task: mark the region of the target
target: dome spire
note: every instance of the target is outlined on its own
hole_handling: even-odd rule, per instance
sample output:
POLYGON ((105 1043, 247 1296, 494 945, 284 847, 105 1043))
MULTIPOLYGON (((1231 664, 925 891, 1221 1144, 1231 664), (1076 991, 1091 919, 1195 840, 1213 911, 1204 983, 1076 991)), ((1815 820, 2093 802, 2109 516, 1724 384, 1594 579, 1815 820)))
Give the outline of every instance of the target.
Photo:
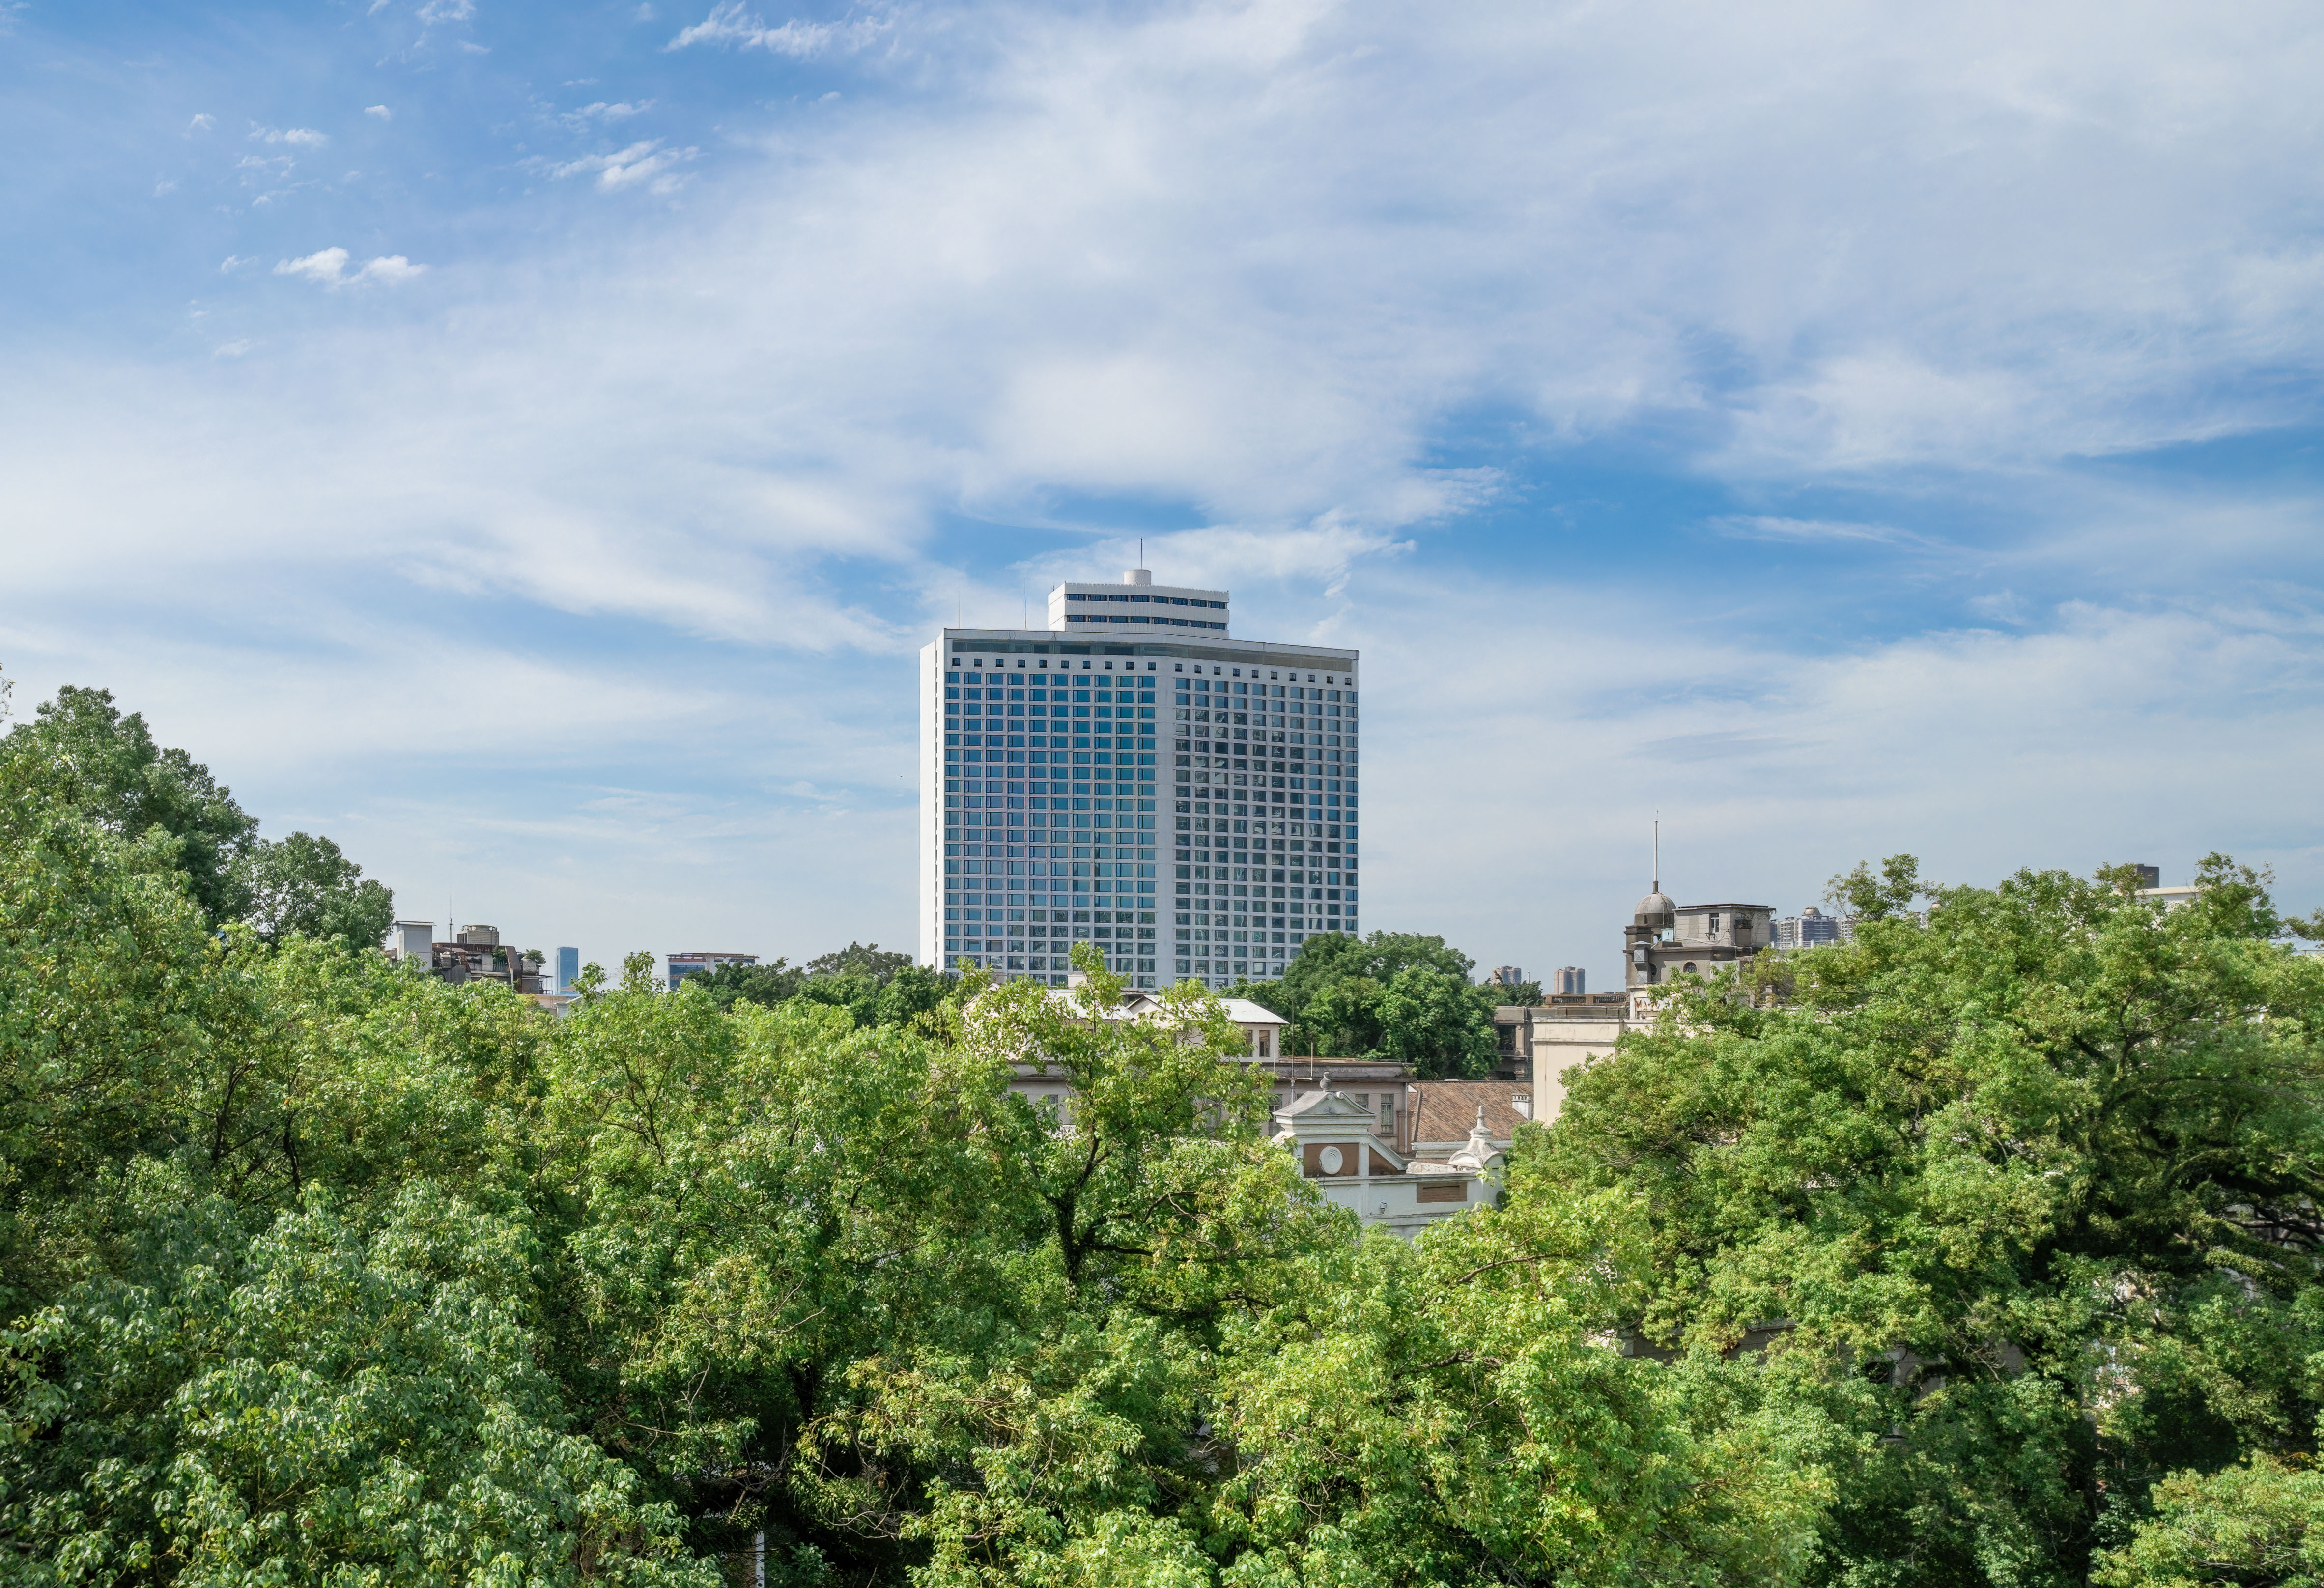
POLYGON ((1659 820, 1657 816, 1652 823, 1652 883, 1649 894, 1640 901, 1634 915, 1634 925, 1656 932, 1675 925, 1675 904, 1661 891, 1659 874, 1659 820))

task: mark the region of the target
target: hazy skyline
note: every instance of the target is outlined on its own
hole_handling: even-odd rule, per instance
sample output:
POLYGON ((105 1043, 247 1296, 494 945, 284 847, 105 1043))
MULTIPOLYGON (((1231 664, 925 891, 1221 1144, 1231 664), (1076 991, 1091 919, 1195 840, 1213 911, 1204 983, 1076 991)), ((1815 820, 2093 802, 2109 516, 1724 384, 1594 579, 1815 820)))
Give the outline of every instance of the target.
POLYGON ((1139 555, 1163 582, 1230 587, 1237 634, 1360 647, 1365 661, 1367 927, 1440 933, 1488 965, 1582 965, 1609 986, 1659 811, 1669 891, 1796 910, 1854 861, 1909 849, 1941 881, 2142 859, 2178 882, 2211 848, 2274 867, 2287 908, 2324 905, 2319 817, 2324 301, 2324 32, 2310 8, 1540 5, 716 6, 358 0, 346 4, 0 10, 10 248, 0 255, 0 658, 22 716, 64 682, 104 686, 210 765, 272 834, 327 832, 417 916, 493 921, 521 946, 813 954, 853 939, 913 944, 914 652, 945 621, 1009 626, 1059 577, 1114 577, 1139 555))

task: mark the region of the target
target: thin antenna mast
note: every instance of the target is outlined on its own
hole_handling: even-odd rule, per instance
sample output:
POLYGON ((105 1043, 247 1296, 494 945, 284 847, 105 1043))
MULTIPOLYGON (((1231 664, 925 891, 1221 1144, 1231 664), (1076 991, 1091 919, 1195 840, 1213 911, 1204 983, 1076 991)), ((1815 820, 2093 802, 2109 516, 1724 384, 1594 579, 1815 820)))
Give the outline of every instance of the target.
POLYGON ((1659 822, 1657 817, 1653 822, 1653 882, 1652 891, 1657 893, 1661 891, 1659 885, 1659 822))

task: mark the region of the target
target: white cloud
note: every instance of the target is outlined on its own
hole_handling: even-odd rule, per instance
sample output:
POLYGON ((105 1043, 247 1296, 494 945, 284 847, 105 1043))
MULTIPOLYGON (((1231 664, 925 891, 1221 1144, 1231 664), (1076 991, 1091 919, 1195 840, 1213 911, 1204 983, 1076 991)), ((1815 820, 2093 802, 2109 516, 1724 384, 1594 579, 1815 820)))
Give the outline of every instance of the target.
MULTIPOLYGON (((63 635, 69 660, 159 693, 273 780, 355 808, 411 871, 651 931, 803 931, 734 901, 798 896, 817 925, 893 940, 902 910, 847 882, 830 844, 903 845, 907 823, 794 824, 738 866, 707 836, 801 776, 869 798, 909 773, 906 656, 936 618, 1015 622, 1019 580, 1119 572, 1145 522, 1157 574, 1234 588, 1239 632, 1362 644, 1378 714, 1372 819, 1381 922, 1447 931, 1489 962, 1611 964, 1609 936, 1639 891, 1648 813, 1674 808, 1673 882, 1795 907, 1854 858, 1917 847, 1943 876, 2137 855, 2177 868, 2212 843, 2273 854, 2315 900, 2316 645, 2314 617, 2238 611, 2247 578, 2313 585, 2315 503, 2092 474, 2089 457, 2306 418, 2324 332, 2324 272, 2304 231, 2324 151, 2309 104, 2320 64, 2311 21, 2268 0, 2217 21, 2096 7, 1711 13, 1676 5, 1426 7, 1257 1, 1065 12, 916 6, 881 25, 912 81, 846 80, 880 114, 778 117, 758 144, 744 116, 686 214, 601 206, 570 235, 457 273, 462 292, 375 293, 365 315, 266 331, 267 358, 184 369, 86 352, 0 376, 0 455, 21 523, 0 615, 122 612, 250 638, 208 671, 151 642, 63 635), (512 766, 654 765, 658 780, 584 769, 540 819, 576 876, 437 845, 421 795, 396 804, 361 791, 407 754, 473 792, 512 766), (600 618, 641 640, 630 665, 509 670, 519 709, 441 720, 365 680, 478 622, 524 627, 475 676, 600 618), (1973 543, 2000 585, 1884 592, 1912 635, 1857 623, 1869 600, 1809 580, 1795 620, 1715 577, 1763 551, 1738 540, 1949 579, 1973 543), (332 666, 281 666, 270 624, 318 596, 451 614, 332 666), (1685 484, 1665 524, 1582 510, 1628 487, 1527 466, 1601 440, 1685 484), (1484 549, 1436 526, 1489 502, 1523 506, 1525 529, 1484 549), (816 697, 772 755, 753 713, 816 697), (249 681, 242 699, 169 682, 180 673, 249 681), (1897 524, 1946 523, 1941 560, 1897 524), (720 680, 673 697, 641 675, 720 680), (1737 481, 1748 507, 1702 506, 1737 481)), ((809 55, 852 42, 724 5, 671 42, 809 55)), ((653 141, 537 170, 617 189, 674 180, 696 152, 653 141)), ((329 248, 276 268, 326 288, 420 268, 329 248)))
POLYGON ((558 119, 576 128, 591 125, 609 125, 638 115, 650 109, 656 102, 647 99, 633 104, 626 102, 596 102, 560 115, 558 119))
POLYGON ((341 247, 330 247, 295 260, 282 260, 274 268, 275 274, 301 276, 326 284, 336 285, 343 282, 345 270, 350 257, 347 250, 341 247))
POLYGON ((205 113, 198 113, 191 119, 189 125, 189 131, 205 131, 212 129, 215 125, 215 119, 211 115, 205 113))
POLYGON ((253 345, 246 337, 219 345, 213 349, 213 357, 238 358, 246 353, 253 345))
POLYGON ((600 189, 611 191, 643 185, 659 193, 672 191, 681 179, 668 174, 675 165, 698 158, 697 148, 663 149, 661 138, 638 142, 614 153, 586 156, 571 162, 549 164, 549 175, 558 180, 578 175, 596 174, 600 189))
POLYGON ((218 266, 221 274, 229 274, 253 266, 260 263, 255 257, 230 254, 218 266))
POLYGON ((397 284, 423 272, 429 267, 412 264, 404 255, 375 257, 349 274, 347 269, 351 256, 344 247, 331 247, 298 259, 281 261, 274 268, 274 274, 301 277, 335 289, 371 282, 397 284))
POLYGON ((424 24, 431 25, 441 23, 469 21, 476 14, 474 0, 428 0, 418 12, 418 18, 424 24))
POLYGON ((249 135, 252 140, 272 144, 285 144, 304 148, 320 148, 329 142, 327 135, 315 129, 302 128, 275 129, 254 125, 249 135))
POLYGON ((797 60, 830 52, 863 50, 893 24, 887 18, 863 17, 846 22, 812 22, 793 18, 771 28, 745 8, 741 0, 722 0, 704 21, 683 29, 664 49, 674 51, 702 43, 760 49, 797 60))
POLYGON ((407 281, 425 272, 429 266, 411 263, 405 256, 399 254, 374 258, 364 265, 359 274, 361 280, 383 282, 392 284, 407 281))
POLYGON ((364 107, 364 115, 386 122, 392 120, 393 113, 390 106, 383 104, 364 107))

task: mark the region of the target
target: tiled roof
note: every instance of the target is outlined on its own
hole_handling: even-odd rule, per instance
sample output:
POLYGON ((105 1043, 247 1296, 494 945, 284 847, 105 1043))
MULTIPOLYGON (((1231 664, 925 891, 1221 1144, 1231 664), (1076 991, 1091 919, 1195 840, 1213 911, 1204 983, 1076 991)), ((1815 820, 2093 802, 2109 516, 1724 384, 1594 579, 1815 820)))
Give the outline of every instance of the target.
POLYGON ((1415 1109, 1410 1140, 1416 1143, 1456 1143, 1467 1140, 1481 1104, 1487 1134, 1495 1142, 1508 1142, 1525 1116, 1517 1112, 1513 1100, 1534 1092, 1531 1083, 1495 1081, 1433 1081, 1414 1084, 1415 1109))

